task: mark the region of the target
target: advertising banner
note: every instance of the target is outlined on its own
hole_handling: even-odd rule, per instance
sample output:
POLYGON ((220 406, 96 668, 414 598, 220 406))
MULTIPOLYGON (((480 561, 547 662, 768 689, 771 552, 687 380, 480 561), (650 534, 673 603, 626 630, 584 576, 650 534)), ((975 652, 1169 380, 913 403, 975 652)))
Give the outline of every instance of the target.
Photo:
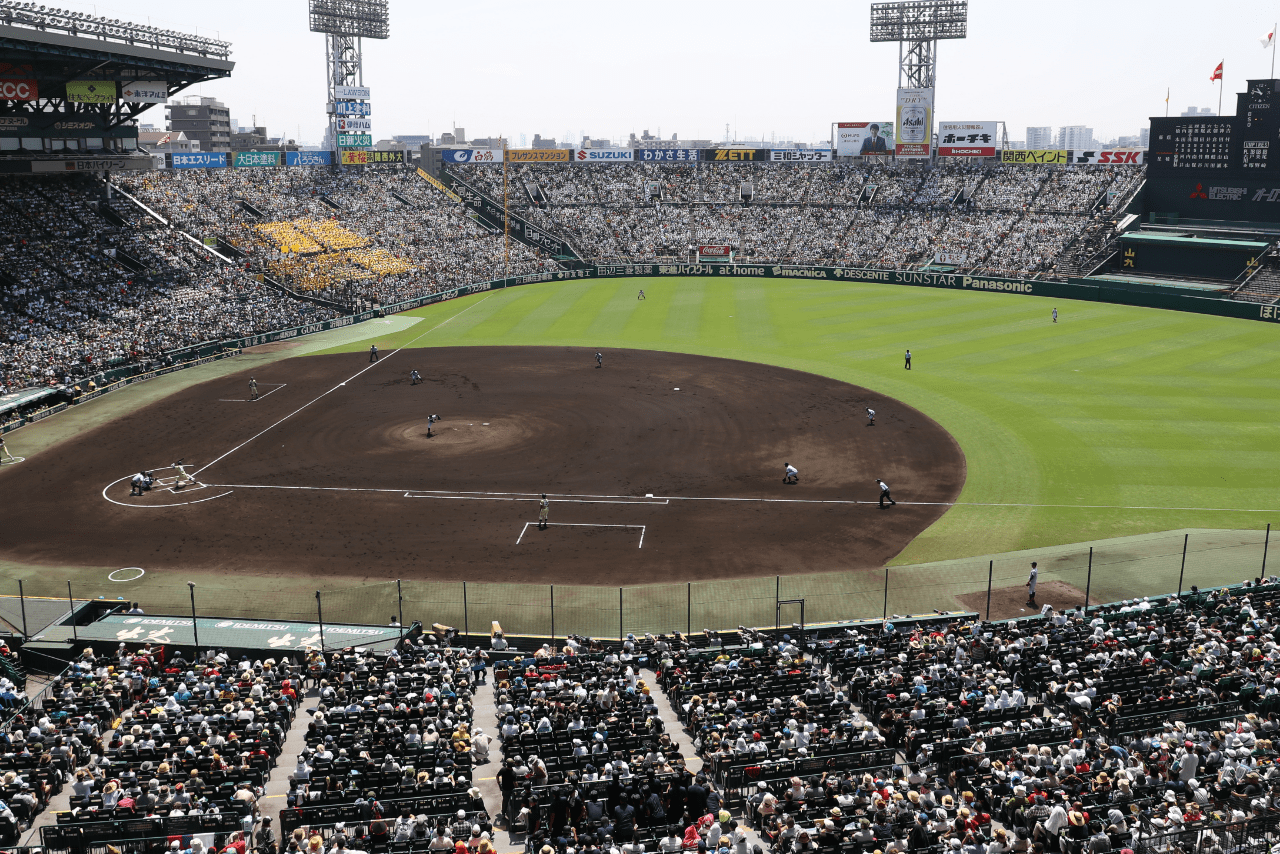
POLYGON ((341 165, 367 165, 370 152, 364 151, 349 151, 341 151, 341 165))
POLYGON ((328 151, 290 151, 285 153, 285 162, 287 166, 301 166, 332 165, 332 153, 328 151))
POLYGON ((177 169, 208 168, 222 168, 227 166, 227 154, 223 152, 194 152, 190 153, 172 153, 172 168, 177 169))
POLYGON ((128 156, 122 157, 88 158, 49 160, 45 161, 39 160, 31 161, 31 172, 106 172, 129 171, 146 171, 155 167, 151 156, 128 156))
POLYGON ((575 161, 581 163, 601 163, 634 162, 636 152, 632 149, 610 150, 583 149, 576 151, 575 161))
POLYGON ((700 154, 699 149, 640 149, 637 153, 637 158, 643 162, 695 162, 699 160, 700 154))
POLYGON ((701 256, 713 258, 728 258, 731 254, 731 247, 727 245, 699 245, 697 248, 697 254, 701 256))
POLYGON ((117 86, 116 81, 79 80, 77 81, 67 81, 66 88, 68 101, 77 103, 112 104, 117 100, 117 86))
POLYGON ((135 81, 124 84, 121 90, 121 100, 133 103, 151 103, 156 104, 165 103, 168 99, 169 89, 166 81, 135 81))
POLYGON ((1001 153, 1001 162, 1016 164, 1039 164, 1060 165, 1068 163, 1068 152, 1064 150, 1015 150, 1003 149, 1001 153))
POLYGON ((942 157, 963 156, 994 157, 996 153, 997 122, 972 121, 968 122, 940 122, 938 129, 938 155, 942 157))
POLYGON ((365 147, 373 145, 372 134, 340 134, 337 135, 337 145, 340 147, 365 147))
POLYGON ((279 152, 242 151, 244 152, 233 152, 233 167, 238 168, 271 167, 279 166, 279 152))
POLYGON ((897 93, 896 134, 895 142, 896 156, 904 158, 926 158, 930 156, 932 140, 934 90, 929 88, 898 88, 897 93))
POLYGON ((366 152, 368 156, 366 163, 371 164, 404 163, 404 152, 401 150, 374 150, 366 152))
POLYGON ((1075 164, 1106 165, 1144 165, 1145 150, 1129 149, 1127 150, 1100 150, 1094 151, 1074 150, 1069 152, 1068 162, 1075 164))
POLYGON ((441 151, 443 163, 484 163, 493 164, 502 162, 502 149, 445 149, 441 151))
POLYGON ((34 101, 39 99, 39 91, 37 81, 33 79, 0 79, 0 100, 17 101, 34 101))
POLYGON ((829 150, 785 149, 774 149, 771 153, 771 161, 789 163, 824 162, 831 162, 833 153, 829 150))
POLYGON ((335 86, 335 99, 343 101, 357 101, 362 100, 366 101, 370 99, 371 93, 370 87, 356 86, 335 86))
POLYGON ((508 149, 506 153, 507 162, 570 162, 572 152, 567 149, 508 149))
POLYGON ((885 122, 845 122, 837 123, 836 136, 836 155, 843 156, 887 155, 893 152, 893 121, 885 122))
POLYGON ((455 202, 461 203, 463 201, 461 197, 446 186, 436 178, 418 167, 417 174, 438 190, 443 193, 455 202))
POLYGON ((341 116, 371 116, 371 105, 365 102, 347 101, 337 101, 335 104, 335 114, 341 116))
POLYGON ((337 128, 338 133, 346 133, 371 132, 371 118, 363 118, 341 117, 336 120, 337 128))
POLYGON ((709 148, 701 151, 703 161, 720 162, 740 162, 744 161, 757 162, 769 162, 772 154, 772 149, 741 149, 735 148, 727 149, 709 148))

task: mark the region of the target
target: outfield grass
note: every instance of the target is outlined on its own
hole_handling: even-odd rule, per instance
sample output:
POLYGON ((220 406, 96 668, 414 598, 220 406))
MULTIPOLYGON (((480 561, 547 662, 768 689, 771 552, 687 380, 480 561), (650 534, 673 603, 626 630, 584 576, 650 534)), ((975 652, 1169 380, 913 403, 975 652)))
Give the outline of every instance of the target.
MULTIPOLYGON (((415 310, 425 321, 377 340, 380 348, 472 345, 551 345, 668 350, 768 363, 821 374, 881 391, 931 415, 956 437, 968 458, 968 479, 960 502, 1069 506, 955 507, 904 551, 895 564, 926 562, 1181 528, 1261 528, 1280 519, 1280 325, 1144 308, 1000 294, 840 282, 684 278, 579 280, 501 290, 415 310), (914 354, 914 371, 903 371, 903 350, 914 354), (1111 505, 1126 509, 1084 509, 1080 505, 1111 505), (1049 322, 1056 304, 1061 322, 1049 322)), ((895 497, 910 499, 911 484, 894 484, 895 497)), ((367 349, 365 340, 324 352, 367 349)))

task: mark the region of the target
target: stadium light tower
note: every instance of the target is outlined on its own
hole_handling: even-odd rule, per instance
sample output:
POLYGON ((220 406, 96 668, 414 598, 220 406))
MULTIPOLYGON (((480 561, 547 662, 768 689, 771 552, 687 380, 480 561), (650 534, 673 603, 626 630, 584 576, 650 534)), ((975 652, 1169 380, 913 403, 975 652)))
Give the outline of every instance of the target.
POLYGON ((336 147, 337 139, 337 101, 352 99, 339 97, 344 87, 363 87, 362 38, 385 39, 389 38, 389 19, 388 0, 309 0, 310 31, 326 34, 326 85, 330 135, 336 147))
POLYGON ((967 37, 967 0, 909 0, 905 2, 875 3, 871 5, 871 43, 897 41, 900 46, 899 75, 898 88, 933 89, 936 85, 937 40, 960 39, 967 37))

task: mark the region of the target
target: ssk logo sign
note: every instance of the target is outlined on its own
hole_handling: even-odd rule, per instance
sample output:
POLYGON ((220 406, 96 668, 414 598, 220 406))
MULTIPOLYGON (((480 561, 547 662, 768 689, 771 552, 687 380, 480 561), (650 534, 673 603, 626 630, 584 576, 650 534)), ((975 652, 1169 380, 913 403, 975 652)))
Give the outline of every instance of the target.
POLYGON ((0 79, 0 100, 19 101, 35 101, 39 98, 37 81, 33 80, 22 80, 0 79))

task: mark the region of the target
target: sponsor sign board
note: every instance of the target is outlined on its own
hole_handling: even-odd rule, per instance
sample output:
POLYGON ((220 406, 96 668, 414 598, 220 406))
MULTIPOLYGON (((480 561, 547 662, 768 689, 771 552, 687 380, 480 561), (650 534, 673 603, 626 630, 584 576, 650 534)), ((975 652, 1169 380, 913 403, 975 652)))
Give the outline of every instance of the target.
POLYGON ((570 162, 572 152, 567 149, 507 149, 506 154, 507 162, 570 162))
POLYGON ((279 152, 269 152, 245 151, 233 153, 233 167, 238 168, 269 167, 279 166, 279 152))
POLYGON ((896 131, 895 144, 896 156, 904 158, 926 158, 930 156, 932 140, 934 89, 930 88, 899 88, 897 92, 896 131))
POLYGON ((446 186, 436 178, 418 167, 417 174, 438 190, 443 193, 455 202, 460 203, 463 201, 461 197, 446 186))
POLYGON ((144 171, 152 169, 154 165, 151 156, 131 156, 127 157, 103 158, 87 158, 65 159, 45 161, 37 160, 31 162, 31 172, 105 172, 128 171, 144 171))
POLYGON ((771 152, 771 162, 778 162, 803 163, 810 162, 831 162, 833 153, 829 150, 785 149, 776 149, 771 152))
POLYGON ((967 254, 960 252, 954 252, 940 251, 935 254, 935 263, 942 265, 957 266, 964 266, 967 262, 967 254))
POLYGON ((443 163, 486 163, 493 164, 502 162, 502 149, 445 149, 441 151, 443 163))
POLYGON ((336 120, 338 133, 346 133, 367 132, 371 132, 371 118, 365 118, 341 117, 336 120))
POLYGON ((835 151, 838 156, 853 156, 886 155, 892 153, 894 144, 893 122, 837 122, 835 151))
POLYGON ((1129 149, 1127 150, 1098 150, 1094 151, 1074 150, 1070 152, 1069 162, 1075 164, 1108 165, 1142 165, 1144 161, 1145 150, 1129 149))
POLYGON ((373 143, 371 134, 343 134, 341 133, 337 135, 337 145, 340 147, 350 147, 371 146, 373 143))
POLYGON ((290 151, 285 153, 285 162, 287 166, 301 166, 332 165, 332 153, 328 151, 290 151))
POLYGON ((1069 152, 1063 150, 1015 150, 1003 149, 1001 153, 1001 162, 1017 164, 1067 164, 1069 152))
POLYGON ((172 153, 172 168, 177 169, 206 168, 222 168, 227 166, 227 152, 193 152, 189 153, 172 153))
POLYGON ((38 82, 33 79, 0 79, 0 101, 33 101, 38 100, 39 96, 38 82))
POLYGON ((938 156, 969 156, 994 157, 996 153, 997 121, 940 122, 938 128, 938 156))
POLYGON ((341 151, 341 165, 365 165, 369 162, 368 156, 371 152, 363 151, 349 151, 341 151))
POLYGON ((343 101, 366 101, 371 98, 370 87, 356 86, 335 86, 335 99, 343 101))
POLYGON ((115 81, 92 80, 76 80, 66 82, 67 101, 78 103, 109 104, 114 103, 117 99, 117 85, 115 81))
POLYGON ((121 100, 133 103, 164 103, 168 100, 169 90, 167 82, 163 80, 159 81, 135 81, 124 84, 121 89, 121 100))
POLYGON ((731 247, 727 245, 699 245, 697 248, 697 254, 701 256, 710 257, 717 257, 728 258, 731 253, 731 247))
POLYGON ((367 164, 394 163, 404 163, 404 152, 401 150, 372 150, 367 152, 368 156, 366 160, 367 164))
POLYGON ((640 149, 637 153, 637 159, 644 162, 695 162, 699 160, 700 154, 699 149, 640 149))
POLYGON ((581 149, 576 152, 574 160, 580 163, 632 162, 635 158, 635 151, 631 149, 609 150, 587 149, 581 149))
POLYGON ((334 106, 335 114, 341 116, 371 116, 371 105, 365 102, 347 101, 340 100, 335 102, 334 106))
POLYGON ((710 148, 701 150, 703 161, 720 162, 740 162, 744 161, 759 162, 767 162, 771 159, 772 149, 729 148, 731 149, 710 148))

